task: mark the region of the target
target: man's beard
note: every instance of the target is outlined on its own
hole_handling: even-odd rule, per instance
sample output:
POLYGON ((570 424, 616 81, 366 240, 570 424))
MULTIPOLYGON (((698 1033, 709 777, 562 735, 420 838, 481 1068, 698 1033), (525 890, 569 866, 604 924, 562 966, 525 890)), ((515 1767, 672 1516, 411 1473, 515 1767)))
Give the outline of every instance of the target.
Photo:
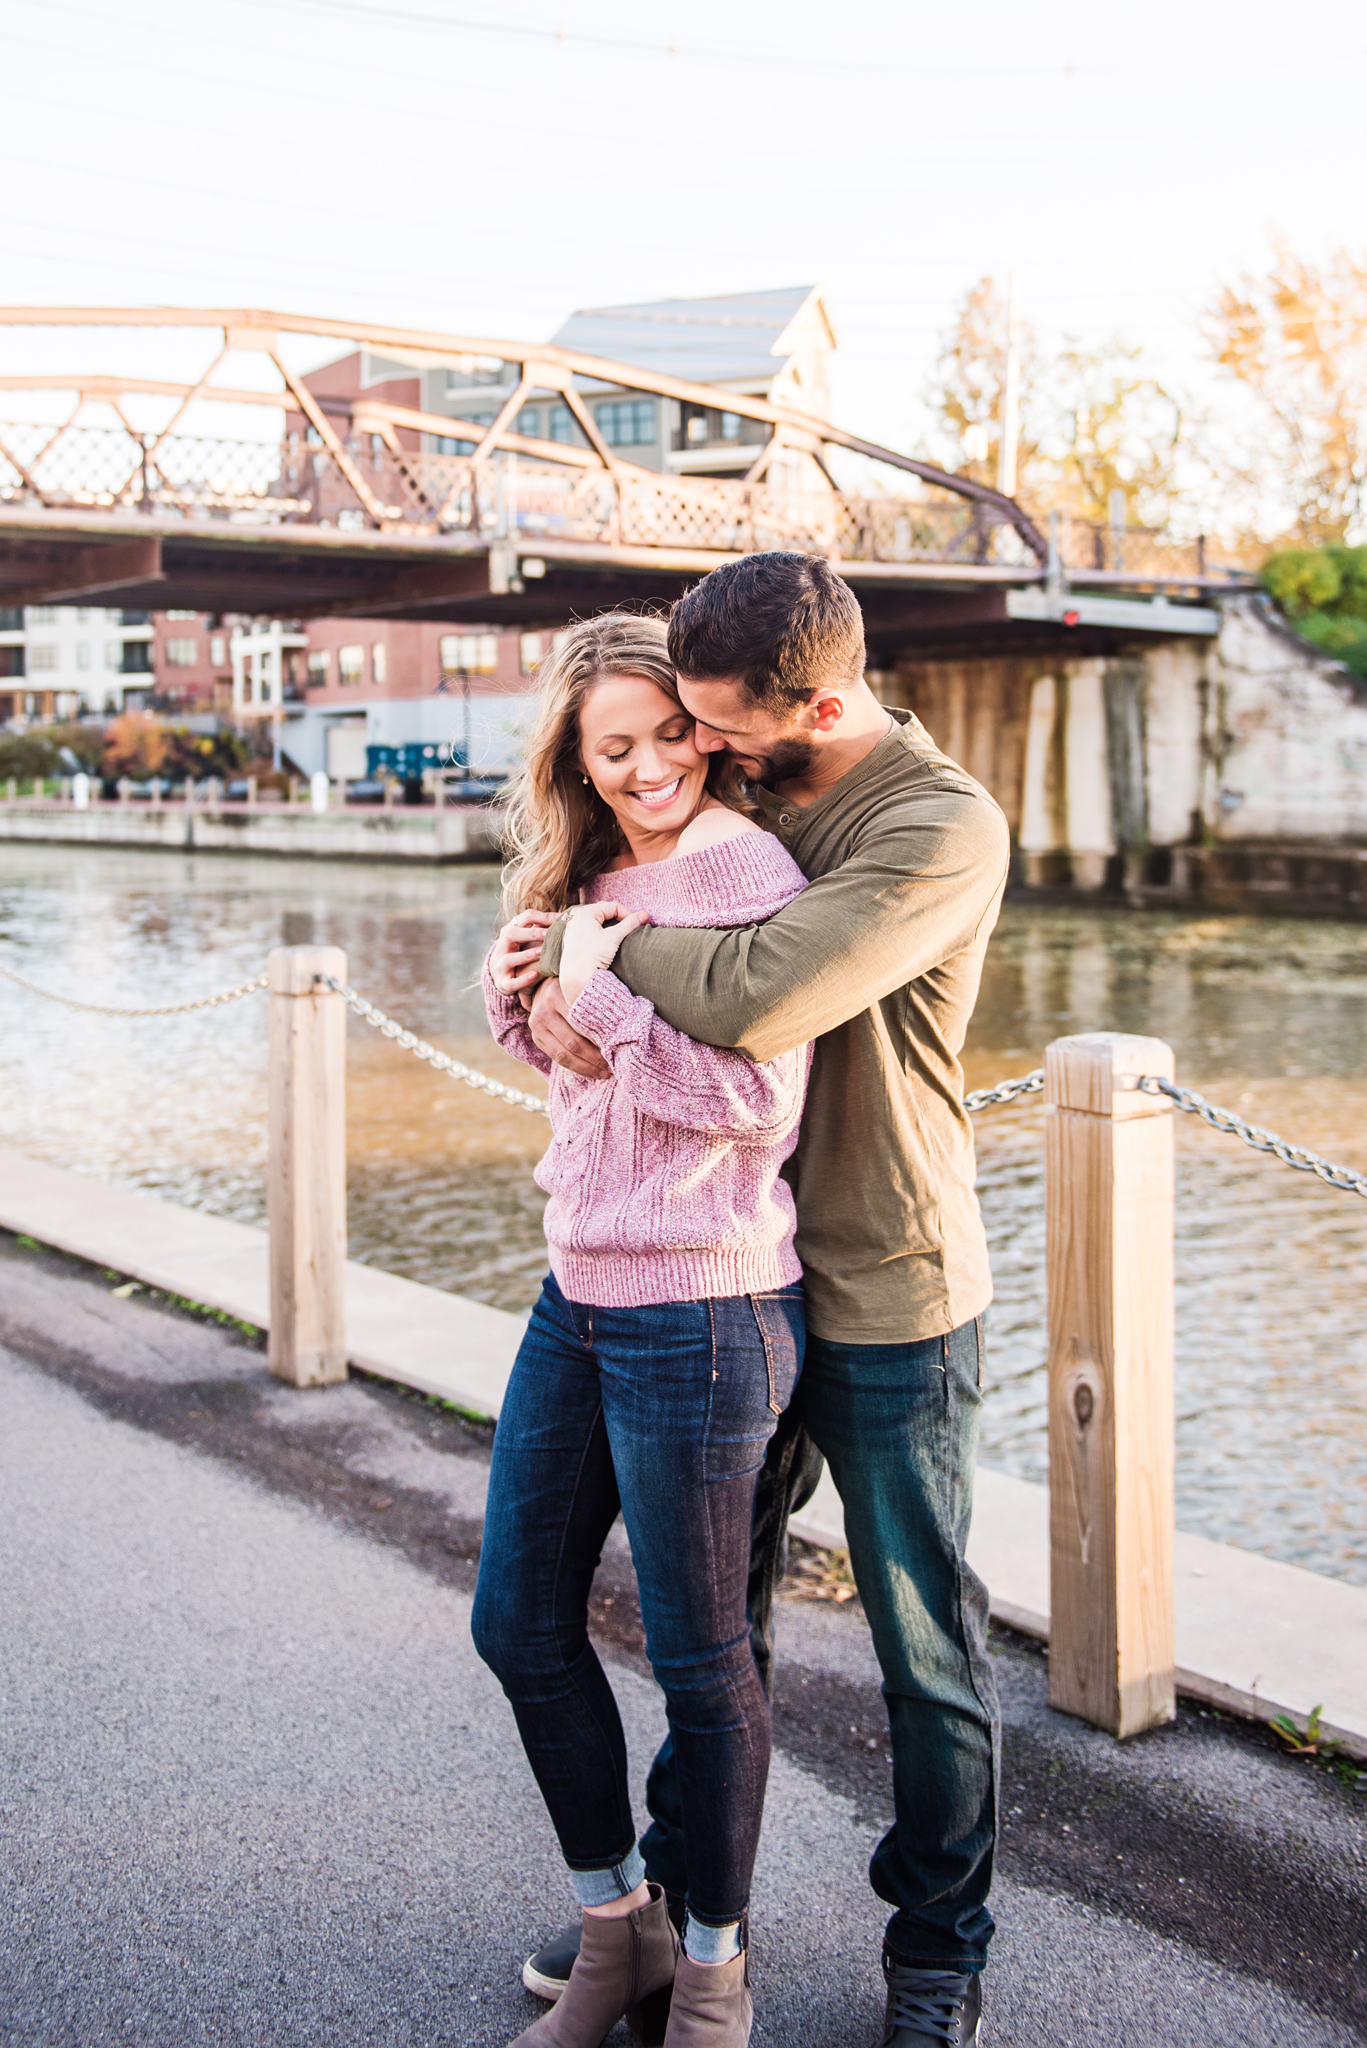
POLYGON ((815 761, 817 748, 804 738, 780 739, 767 753, 761 756, 738 756, 742 771, 748 781, 759 787, 773 789, 778 783, 802 779, 815 761))

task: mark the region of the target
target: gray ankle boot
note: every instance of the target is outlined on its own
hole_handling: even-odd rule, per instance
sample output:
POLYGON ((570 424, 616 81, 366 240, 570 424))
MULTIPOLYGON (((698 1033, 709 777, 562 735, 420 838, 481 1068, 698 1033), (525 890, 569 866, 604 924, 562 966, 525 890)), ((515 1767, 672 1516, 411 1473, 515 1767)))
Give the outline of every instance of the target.
POLYGON ((562 1994, 550 2010, 517 2038, 511 2048, 596 2048, 624 2015, 637 2039, 662 2039, 661 2018, 675 1974, 678 1946, 661 1888, 650 1885, 651 1902, 620 1918, 584 1913, 580 1950, 562 1994))
POLYGON ((681 1949, 678 1959, 664 2048, 746 2048, 750 2035, 753 2011, 748 1972, 748 1953, 744 1951, 723 1965, 696 1964, 681 1949))

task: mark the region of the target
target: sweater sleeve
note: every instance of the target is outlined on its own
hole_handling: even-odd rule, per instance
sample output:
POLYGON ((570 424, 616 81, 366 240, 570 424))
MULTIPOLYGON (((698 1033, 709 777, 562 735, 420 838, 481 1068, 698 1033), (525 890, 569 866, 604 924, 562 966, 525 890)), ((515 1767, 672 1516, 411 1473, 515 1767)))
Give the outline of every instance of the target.
POLYGON ((740 1054, 697 1042, 662 1022, 648 1001, 634 996, 612 972, 598 970, 568 1013, 571 1024, 597 1043, 615 1079, 638 1109, 664 1122, 690 1130, 770 1145, 795 1128, 801 1116, 811 1050, 804 1044, 761 1066, 740 1054))
POLYGON ((481 981, 486 1010, 492 1034, 502 1050, 545 1075, 551 1075, 553 1062, 536 1046, 529 1029, 527 1015, 517 997, 504 995, 494 985, 487 955, 481 973, 481 981))
MULTIPOLYGON (((625 937, 614 963, 614 973, 676 1028, 713 1046, 739 1049, 761 1062, 828 1033, 907 983, 928 974, 973 943, 984 919, 994 912, 1006 877, 1010 849, 1006 823, 997 807, 980 793, 947 789, 872 824, 843 864, 813 879, 805 891, 766 922, 729 930, 642 928, 625 937)), ((558 972, 560 933, 553 926, 540 960, 543 976, 558 972)))

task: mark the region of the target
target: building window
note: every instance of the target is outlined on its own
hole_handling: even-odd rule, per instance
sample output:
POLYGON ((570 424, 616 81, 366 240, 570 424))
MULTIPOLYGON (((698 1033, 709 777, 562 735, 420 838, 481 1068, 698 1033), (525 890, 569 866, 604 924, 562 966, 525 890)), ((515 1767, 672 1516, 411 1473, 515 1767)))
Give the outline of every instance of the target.
POLYGON ((721 440, 726 441, 739 441, 741 434, 741 415, 731 412, 722 412, 721 417, 721 440))
POLYGON ((329 679, 330 657, 328 650, 310 650, 307 660, 308 679, 310 687, 318 687, 326 685, 329 679))
POLYGON ((210 664, 217 669, 223 667, 226 657, 226 644, 223 636, 213 636, 210 641, 210 664))
POLYGON ((516 430, 519 434, 532 438, 541 438, 541 412, 539 406, 529 406, 522 409, 516 419, 516 430))
POLYGON ((108 640, 104 646, 104 665, 107 670, 116 671, 120 669, 122 654, 122 643, 117 640, 108 640))
POLYGON ((121 650, 120 671, 125 674, 149 674, 153 672, 152 646, 148 641, 124 641, 121 650))
POLYGON ((476 359, 466 370, 446 369, 446 391, 451 393, 477 386, 496 385, 503 381, 505 365, 501 359, 476 359))
POLYGON ((543 648, 542 634, 533 632, 525 632, 520 635, 519 642, 520 665, 523 675, 530 675, 535 669, 542 658, 543 648))
POLYGON ((197 640, 193 638, 168 638, 165 648, 167 666, 187 668, 196 666, 198 659, 197 640))
POLYGON ((338 651, 339 681, 344 684, 359 683, 362 677, 365 650, 362 644, 354 644, 341 647, 338 651))
POLYGON ((76 645, 75 654, 75 664, 78 670, 89 670, 91 663, 91 651, 89 642, 81 642, 76 645))
POLYGON ((383 642, 372 643, 371 652, 371 669, 374 682, 378 685, 384 685, 387 678, 387 645, 383 642))
POLYGON ((50 606, 35 606, 28 608, 28 624, 33 625, 44 625, 56 623, 56 607, 50 606))
POLYGON ((642 445, 652 443, 656 437, 656 402, 652 399, 635 399, 609 402, 598 406, 596 416, 600 431, 609 446, 642 445))
POLYGON ((58 643, 43 643, 32 646, 29 651, 29 667, 31 672, 56 671, 61 663, 58 643))
MULTIPOLYGON (((468 454, 473 452, 476 442, 466 439, 457 439, 443 436, 437 438, 437 452, 447 454, 468 454)), ((496 415, 492 413, 467 415, 456 423, 476 430, 481 436, 492 425, 496 415)))
POLYGON ((493 673, 498 665, 498 634, 479 634, 443 635, 440 642, 439 659, 443 673, 493 673))
POLYGON ((164 617, 169 621, 177 621, 182 622, 199 619, 200 614, 194 611, 180 610, 173 610, 165 612, 164 617))
POLYGON ((549 420, 549 438, 555 442, 569 445, 573 439, 574 418, 568 406, 557 404, 551 408, 549 420))

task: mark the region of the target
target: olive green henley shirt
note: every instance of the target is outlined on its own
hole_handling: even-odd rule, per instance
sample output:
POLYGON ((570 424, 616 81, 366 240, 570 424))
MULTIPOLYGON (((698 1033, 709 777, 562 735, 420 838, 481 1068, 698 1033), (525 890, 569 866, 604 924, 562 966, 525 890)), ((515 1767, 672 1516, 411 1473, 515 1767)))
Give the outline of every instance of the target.
MULTIPOLYGON (((809 1039, 817 1042, 799 1145, 785 1172, 794 1187, 809 1326, 824 1339, 862 1344, 904 1343, 943 1334, 981 1314, 992 1296, 987 1247, 976 1196, 973 1131, 963 1104, 962 1048, 1007 876, 1010 837, 1002 812, 983 788, 939 751, 914 716, 896 710, 894 729, 831 789, 806 808, 757 791, 763 822, 789 850, 811 886, 766 923, 731 930, 643 928, 623 940, 614 970, 672 1026, 701 1041, 766 1061, 809 1039)), ((548 934, 542 974, 557 972, 560 927, 548 934)))

